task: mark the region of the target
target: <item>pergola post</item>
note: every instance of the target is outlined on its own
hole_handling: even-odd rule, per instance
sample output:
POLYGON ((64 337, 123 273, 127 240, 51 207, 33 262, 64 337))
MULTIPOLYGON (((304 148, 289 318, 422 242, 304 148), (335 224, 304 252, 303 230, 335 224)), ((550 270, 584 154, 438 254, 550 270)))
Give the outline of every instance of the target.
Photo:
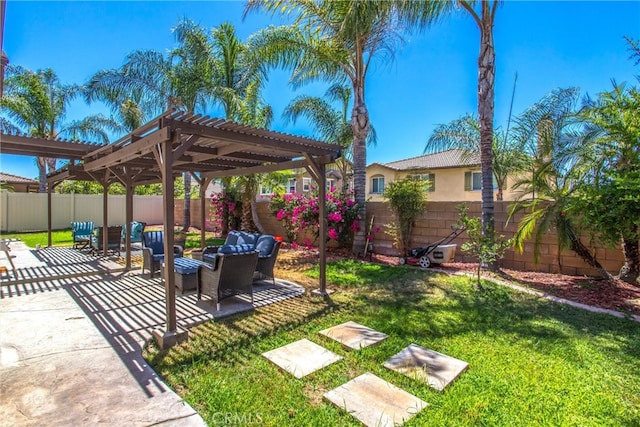
POLYGON ((170 139, 156 145, 159 152, 157 157, 162 175, 164 220, 164 272, 166 319, 165 331, 158 330, 153 333, 161 349, 166 349, 187 339, 189 333, 185 330, 178 330, 177 326, 176 305, 176 292, 174 268, 174 254, 173 250, 174 240, 174 192, 173 159, 172 145, 179 143, 180 131, 174 129, 170 139))
POLYGON ((200 181, 200 197, 201 203, 200 207, 201 223, 201 234, 200 238, 201 242, 201 248, 204 248, 206 245, 206 217, 205 219, 206 211, 206 189, 213 179, 204 177, 200 181))
POLYGON ((50 247, 52 246, 52 199, 53 183, 49 182, 47 184, 47 212, 48 218, 47 216, 48 232, 48 242, 47 246, 50 247))
POLYGON ((326 167, 324 162, 316 162, 312 156, 305 154, 307 162, 306 169, 316 182, 318 186, 319 206, 319 289, 312 291, 313 294, 326 295, 329 293, 326 288, 326 250, 327 228, 326 197, 326 167))
POLYGON ((319 231, 320 235, 319 248, 319 278, 320 284, 319 292, 322 296, 327 294, 326 285, 326 251, 327 229, 326 195, 326 171, 325 164, 323 163, 318 165, 319 171, 319 197, 320 201, 319 208, 319 231))
POLYGON ((130 177, 127 177, 126 187, 125 206, 125 238, 126 260, 125 268, 127 271, 131 269, 131 223, 133 220, 133 198, 135 187, 131 181, 130 177))
POLYGON ((108 251, 108 194, 108 190, 110 185, 106 179, 102 182, 103 188, 103 233, 102 237, 103 241, 103 255, 107 257, 108 251))

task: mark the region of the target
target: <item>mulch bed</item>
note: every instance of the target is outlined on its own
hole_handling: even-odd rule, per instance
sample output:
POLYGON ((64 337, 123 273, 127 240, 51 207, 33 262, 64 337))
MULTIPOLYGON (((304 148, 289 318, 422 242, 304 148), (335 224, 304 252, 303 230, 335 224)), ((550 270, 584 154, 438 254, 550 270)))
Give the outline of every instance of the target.
MULTIPOLYGON (((581 303, 603 308, 611 309, 637 315, 640 315, 640 286, 633 286, 618 279, 610 280, 585 276, 572 276, 560 274, 522 271, 503 269, 496 275, 501 279, 556 296, 581 303)), ((475 274, 477 264, 471 263, 446 263, 437 268, 453 273, 461 272, 475 274)), ((389 265, 399 265, 399 258, 375 254, 371 257, 373 262, 389 265)), ((328 260, 344 259, 351 256, 349 250, 339 250, 331 249, 328 254, 328 260)), ((482 272, 486 276, 494 273, 482 272)))

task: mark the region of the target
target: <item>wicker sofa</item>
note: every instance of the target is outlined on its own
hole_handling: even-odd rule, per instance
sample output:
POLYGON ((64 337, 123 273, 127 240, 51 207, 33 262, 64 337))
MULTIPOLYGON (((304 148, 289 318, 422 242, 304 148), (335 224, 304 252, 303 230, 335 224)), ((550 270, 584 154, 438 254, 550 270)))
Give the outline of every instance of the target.
POLYGON ((262 235, 258 234, 232 230, 228 234, 224 244, 219 246, 209 246, 203 249, 201 253, 202 260, 211 264, 215 263, 217 257, 221 254, 238 254, 247 252, 258 251, 258 258, 255 269, 255 276, 258 278, 271 278, 275 285, 274 271, 273 272, 276 259, 281 245, 281 241, 276 241, 274 237, 266 234, 262 235))

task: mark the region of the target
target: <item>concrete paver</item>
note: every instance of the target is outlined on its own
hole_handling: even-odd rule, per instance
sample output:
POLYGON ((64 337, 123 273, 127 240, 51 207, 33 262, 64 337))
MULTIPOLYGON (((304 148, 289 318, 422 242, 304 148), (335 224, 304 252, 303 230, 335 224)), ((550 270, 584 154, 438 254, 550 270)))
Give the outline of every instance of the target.
POLYGON ((342 359, 342 357, 306 339, 303 339, 264 353, 262 355, 281 368, 297 378, 301 378, 342 359))
POLYGON ((341 343, 347 347, 356 350, 375 344, 387 338, 388 335, 374 330, 365 326, 352 321, 351 321, 320 331, 319 333, 341 343))
POLYGON ((367 426, 384 427, 390 427, 400 425, 414 416, 427 407, 427 403, 418 398, 371 373, 366 373, 324 394, 325 399, 346 411, 367 426))
POLYGON ((416 344, 411 344, 385 362, 384 366, 389 369, 399 372, 411 378, 428 383, 432 387, 440 391, 444 390, 453 381, 468 367, 468 363, 443 354, 423 347, 416 344))

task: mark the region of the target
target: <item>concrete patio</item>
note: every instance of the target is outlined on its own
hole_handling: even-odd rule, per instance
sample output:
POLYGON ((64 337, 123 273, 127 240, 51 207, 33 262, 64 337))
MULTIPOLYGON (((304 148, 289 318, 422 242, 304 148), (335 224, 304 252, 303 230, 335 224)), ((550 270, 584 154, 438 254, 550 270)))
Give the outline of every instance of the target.
MULTIPOLYGON (((165 324, 165 307, 164 284, 160 278, 148 279, 138 271, 122 272, 118 263, 109 263, 106 258, 95 260, 103 267, 89 267, 84 255, 70 249, 58 248, 37 250, 38 268, 21 265, 20 251, 12 251, 17 270, 16 280, 11 281, 4 277, 0 286, 0 416, 7 425, 157 425, 201 426, 205 423, 192 408, 164 384, 142 357, 142 348, 152 336, 151 332, 165 324), (33 275, 28 281, 21 268, 29 268, 33 275), (57 278, 46 277, 53 272, 59 272, 57 278), (66 266, 59 260, 67 260, 66 266)), ((178 326, 185 329, 214 319, 215 308, 206 298, 199 302, 194 294, 178 297, 176 302, 178 326)), ((256 283, 254 294, 254 308, 303 294, 305 289, 289 282, 277 280, 275 285, 268 283, 256 283)), ((240 298, 226 301, 223 308, 231 312, 245 309, 251 302, 240 298)))

